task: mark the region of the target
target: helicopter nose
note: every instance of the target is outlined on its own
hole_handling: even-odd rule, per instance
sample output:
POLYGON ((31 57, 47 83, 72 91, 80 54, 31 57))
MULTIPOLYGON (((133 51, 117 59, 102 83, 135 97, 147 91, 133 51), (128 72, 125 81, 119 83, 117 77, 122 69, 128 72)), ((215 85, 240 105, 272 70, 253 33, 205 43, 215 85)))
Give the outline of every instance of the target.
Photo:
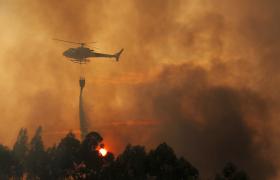
POLYGON ((68 51, 64 51, 66 52, 63 52, 63 55, 67 57, 69 56, 69 52, 68 51))

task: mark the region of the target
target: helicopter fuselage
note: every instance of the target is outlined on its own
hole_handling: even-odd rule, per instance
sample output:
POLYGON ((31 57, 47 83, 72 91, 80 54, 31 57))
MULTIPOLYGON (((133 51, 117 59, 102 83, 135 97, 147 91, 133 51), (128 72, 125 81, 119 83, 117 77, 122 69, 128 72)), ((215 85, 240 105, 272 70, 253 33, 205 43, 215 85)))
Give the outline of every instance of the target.
POLYGON ((83 42, 77 42, 67 41, 59 39, 52 39, 55 40, 73 44, 79 44, 82 46, 75 48, 70 48, 64 52, 63 53, 64 56, 68 58, 71 58, 71 61, 82 64, 85 63, 89 62, 90 61, 86 58, 94 57, 113 58, 115 58, 117 62, 118 61, 122 52, 123 52, 123 49, 122 49, 118 52, 114 54, 108 54, 98 53, 93 50, 89 48, 85 47, 85 45, 93 43, 95 43, 96 42, 91 42, 87 43, 83 42))
POLYGON ((111 58, 115 58, 117 62, 118 61, 121 54, 123 50, 122 48, 119 52, 118 52, 114 54, 108 54, 98 53, 91 49, 82 46, 80 47, 74 48, 70 48, 64 52, 63 53, 64 56, 72 59, 71 61, 78 63, 85 63, 90 61, 86 58, 95 57, 111 58))
POLYGON ((64 52, 63 53, 64 56, 70 58, 80 60, 85 59, 91 57, 93 57, 94 53, 93 53, 94 51, 88 48, 83 47, 79 47, 77 48, 70 48, 64 52))

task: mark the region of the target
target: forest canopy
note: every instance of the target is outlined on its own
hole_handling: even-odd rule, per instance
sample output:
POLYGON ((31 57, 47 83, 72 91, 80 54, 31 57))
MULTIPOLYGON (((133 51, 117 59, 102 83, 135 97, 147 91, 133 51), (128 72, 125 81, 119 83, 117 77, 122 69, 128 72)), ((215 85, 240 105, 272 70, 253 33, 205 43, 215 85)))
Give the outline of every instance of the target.
MULTIPOLYGON (((113 179, 120 180, 142 180, 147 179, 166 180, 177 179, 196 180, 200 179, 198 169, 195 167, 183 157, 178 157, 170 146, 165 143, 161 143, 154 149, 147 151, 145 147, 140 145, 134 145, 128 144, 122 153, 116 156, 111 152, 104 154, 100 153, 100 149, 105 147, 102 143, 103 138, 98 132, 89 132, 82 141, 76 138, 75 134, 70 131, 58 144, 47 148, 44 145, 42 138, 42 128, 38 127, 33 137, 29 140, 27 129, 20 130, 16 141, 12 149, 0 144, 0 179, 66 179, 92 179, 109 180, 113 179)), ((234 164, 228 163, 221 172, 217 174, 213 173, 213 180, 247 180, 248 178, 245 172, 238 170, 234 164)))

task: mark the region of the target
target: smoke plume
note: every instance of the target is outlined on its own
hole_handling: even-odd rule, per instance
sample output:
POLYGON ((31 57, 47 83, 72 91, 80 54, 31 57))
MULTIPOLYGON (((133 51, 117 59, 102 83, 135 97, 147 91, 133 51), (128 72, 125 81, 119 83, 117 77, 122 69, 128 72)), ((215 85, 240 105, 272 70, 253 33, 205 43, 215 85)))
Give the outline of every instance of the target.
POLYGON ((190 64, 167 66, 159 75, 156 80, 149 84, 144 84, 133 90, 137 95, 135 102, 140 113, 158 120, 157 128, 159 131, 153 134, 150 138, 168 142, 175 148, 178 153, 183 155, 197 166, 202 171, 204 176, 208 177, 222 167, 229 161, 236 163, 249 173, 252 179, 260 180, 269 178, 275 175, 276 169, 265 154, 264 154, 269 146, 265 124, 269 118, 267 102, 260 94, 248 89, 230 87, 230 86, 214 84, 209 80, 211 73, 200 67, 197 67, 190 64), (145 109, 141 108, 140 104, 147 106, 147 102, 152 102, 148 109, 153 111, 151 113, 145 109))

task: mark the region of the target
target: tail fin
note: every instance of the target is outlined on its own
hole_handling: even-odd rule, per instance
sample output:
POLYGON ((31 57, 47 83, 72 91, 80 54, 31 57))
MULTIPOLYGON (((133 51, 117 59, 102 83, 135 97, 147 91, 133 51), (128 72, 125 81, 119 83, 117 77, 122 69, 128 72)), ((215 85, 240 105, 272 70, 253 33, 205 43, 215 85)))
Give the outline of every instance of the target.
POLYGON ((120 56, 124 49, 122 49, 117 53, 115 55, 116 61, 119 61, 120 56))

